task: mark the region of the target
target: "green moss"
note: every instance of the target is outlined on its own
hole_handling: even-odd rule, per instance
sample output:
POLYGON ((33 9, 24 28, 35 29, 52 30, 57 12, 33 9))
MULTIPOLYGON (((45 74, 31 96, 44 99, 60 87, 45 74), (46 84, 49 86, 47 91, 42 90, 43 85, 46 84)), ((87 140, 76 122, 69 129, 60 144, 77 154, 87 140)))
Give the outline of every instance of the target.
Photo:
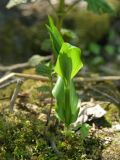
MULTIPOLYGON (((0 108, 0 123, 0 160, 12 160, 10 159, 20 160, 26 159, 33 160, 57 160, 61 159, 53 152, 53 150, 45 138, 44 132, 45 128, 45 122, 42 118, 38 119, 39 115, 34 115, 27 111, 23 109, 18 109, 18 103, 24 103, 37 104, 41 110, 37 114, 46 113, 47 106, 41 107, 41 103, 39 94, 36 89, 38 87, 42 84, 41 82, 32 80, 25 80, 21 88, 20 94, 27 93, 27 98, 25 102, 25 99, 19 96, 17 100, 15 112, 11 114, 6 110, 2 110, 2 108, 9 108, 9 101, 1 101, 0 108)), ((115 147, 119 148, 117 141, 119 141, 120 134, 114 134, 115 138, 112 144, 108 145, 107 147, 103 145, 103 140, 108 136, 106 132, 105 133, 100 130, 100 134, 96 130, 96 134, 90 135, 86 138, 84 142, 81 140, 81 136, 78 134, 70 134, 69 136, 65 136, 63 129, 59 124, 54 130, 55 130, 54 134, 54 138, 56 145, 58 149, 63 155, 62 160, 88 160, 92 159, 94 160, 101 159, 101 155, 105 157, 110 150, 112 150, 111 157, 119 156, 118 149, 115 147)), ((111 123, 114 121, 119 120, 118 111, 118 106, 112 104, 110 105, 103 104, 103 108, 108 112, 105 116, 106 120, 111 123)), ((12 85, 9 87, 4 88, 6 89, 1 90, 1 98, 4 94, 6 95, 12 93, 16 85, 12 85)), ((35 74, 34 69, 24 71, 24 73, 35 74)))
POLYGON ((105 116, 105 118, 110 124, 115 121, 119 121, 120 119, 119 114, 120 110, 119 112, 119 106, 116 105, 111 103, 110 105, 106 104, 102 104, 102 106, 107 112, 105 116))
POLYGON ((39 142, 39 147, 44 148, 46 144, 45 143, 41 137, 41 134, 43 134, 43 123, 39 120, 31 118, 29 118, 24 115, 20 113, 16 113, 18 114, 11 114, 1 115, 0 118, 0 143, 1 141, 0 154, 1 152, 0 156, 6 157, 4 158, 9 159, 12 157, 11 159, 16 159, 22 160, 22 158, 25 159, 25 158, 30 159, 34 151, 37 155, 38 147, 38 140, 39 142))
POLYGON ((120 133, 115 133, 114 135, 114 139, 112 143, 106 148, 102 151, 102 158, 105 160, 110 160, 114 159, 115 160, 119 160, 120 158, 120 151, 119 153, 120 149, 120 133))
POLYGON ((8 98, 9 100, 9 96, 10 98, 14 90, 15 86, 13 83, 12 85, 11 85, 8 87, 6 87, 2 89, 0 89, 0 98, 1 100, 5 98, 8 98))

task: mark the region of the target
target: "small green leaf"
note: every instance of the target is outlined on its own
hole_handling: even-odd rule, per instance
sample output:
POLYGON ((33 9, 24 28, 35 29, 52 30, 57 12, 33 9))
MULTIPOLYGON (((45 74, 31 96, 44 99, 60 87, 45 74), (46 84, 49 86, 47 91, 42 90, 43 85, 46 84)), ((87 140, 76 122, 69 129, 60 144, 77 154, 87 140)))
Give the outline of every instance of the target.
POLYGON ((41 63, 42 64, 37 65, 36 68, 36 73, 40 75, 49 77, 51 74, 51 68, 50 67, 46 65, 41 63))
POLYGON ((59 40, 60 43, 62 44, 64 41, 61 35, 58 31, 55 25, 54 24, 53 19, 49 16, 48 15, 49 23, 50 27, 59 40))
POLYGON ((113 56, 115 53, 115 47, 111 45, 109 45, 109 44, 105 46, 105 50, 107 53, 108 54, 111 56, 113 56))
POLYGON ((88 5, 88 10, 90 10, 94 12, 99 14, 102 13, 106 13, 115 14, 115 12, 113 8, 112 9, 111 5, 110 5, 105 1, 107 0, 84 0, 87 1, 88 5))
POLYGON ((62 47, 60 51, 60 54, 59 54, 55 68, 55 72, 61 77, 64 79, 68 80, 67 81, 73 78, 77 73, 83 66, 82 62, 80 58, 80 49, 76 47, 71 45, 68 43, 63 43, 62 47))
POLYGON ((112 42, 116 39, 117 35, 117 34, 115 30, 110 30, 109 32, 108 39, 111 43, 112 42))
POLYGON ((83 140, 87 137, 89 133, 89 129, 91 128, 89 124, 85 123, 86 124, 82 124, 80 129, 80 133, 83 140))
POLYGON ((51 42, 50 39, 45 39, 41 44, 41 50, 48 52, 51 52, 52 50, 51 42))
POLYGON ((96 43, 92 42, 91 44, 90 42, 89 48, 90 52, 94 53, 96 55, 100 55, 100 50, 101 48, 99 47, 101 46, 96 43))
POLYGON ((95 66, 95 65, 99 65, 104 63, 104 60, 102 56, 97 56, 93 58, 91 64, 95 66))

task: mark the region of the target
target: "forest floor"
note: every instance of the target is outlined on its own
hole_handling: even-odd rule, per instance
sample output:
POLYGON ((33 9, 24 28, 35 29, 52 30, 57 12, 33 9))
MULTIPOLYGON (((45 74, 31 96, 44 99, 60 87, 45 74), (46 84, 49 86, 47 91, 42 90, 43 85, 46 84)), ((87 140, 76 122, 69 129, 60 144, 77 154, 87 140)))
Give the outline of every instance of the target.
MULTIPOLYGON (((9 112, 10 100, 11 96, 15 88, 15 84, 12 84, 0 90, 0 160, 55 160, 59 159, 64 160, 64 159, 69 160, 119 160, 120 158, 120 106, 120 93, 118 85, 118 82, 107 81, 93 82, 81 82, 76 85, 78 93, 81 98, 82 102, 91 102, 91 98, 94 103, 98 104, 106 110, 105 116, 88 122, 91 126, 88 137, 84 140, 82 140, 79 130, 77 132, 66 135, 63 129, 63 124, 56 122, 56 118, 54 112, 54 108, 52 113, 49 128, 46 135, 46 125, 47 114, 50 107, 50 101, 49 96, 42 93, 38 92, 37 88, 43 84, 43 82, 28 79, 22 84, 21 89, 19 93, 12 113, 9 112)), ((24 73, 34 74, 34 69, 30 70, 26 70, 24 73)))

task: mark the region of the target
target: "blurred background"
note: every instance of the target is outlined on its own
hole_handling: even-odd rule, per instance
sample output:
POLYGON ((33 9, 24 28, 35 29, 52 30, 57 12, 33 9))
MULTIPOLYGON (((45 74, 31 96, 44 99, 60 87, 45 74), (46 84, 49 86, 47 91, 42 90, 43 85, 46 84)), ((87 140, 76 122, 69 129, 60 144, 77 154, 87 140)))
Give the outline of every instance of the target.
MULTIPOLYGON (((62 32, 65 40, 80 47, 82 51, 82 58, 86 67, 86 71, 89 67, 94 70, 98 70, 104 72, 111 72, 113 71, 109 71, 109 68, 115 69, 119 69, 120 59, 120 4, 119 0, 108 0, 109 3, 113 5, 117 13, 115 16, 108 14, 96 14, 90 11, 82 10, 80 5, 75 6, 66 16, 64 20, 62 32), (107 71, 106 70, 106 66, 109 66, 107 71)), ((29 3, 16 6, 10 9, 5 8, 9 0, 1 0, 0 3, 0 65, 13 65, 11 64, 26 62, 32 56, 37 54, 44 56, 51 55, 51 45, 48 33, 45 25, 48 21, 47 16, 51 14, 54 18, 54 13, 53 9, 50 5, 47 0, 38 0, 33 3, 29 3)), ((57 0, 52 1, 55 7, 57 6, 57 0)), ((65 5, 69 5, 70 1, 65 5)))

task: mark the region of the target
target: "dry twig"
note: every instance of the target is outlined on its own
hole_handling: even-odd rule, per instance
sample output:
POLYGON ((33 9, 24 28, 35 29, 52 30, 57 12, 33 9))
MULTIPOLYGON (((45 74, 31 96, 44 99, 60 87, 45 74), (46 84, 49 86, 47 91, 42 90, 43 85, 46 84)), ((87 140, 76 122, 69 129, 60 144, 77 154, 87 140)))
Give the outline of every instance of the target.
POLYGON ((100 77, 77 77, 75 78, 75 82, 97 82, 100 81, 98 82, 103 81, 113 81, 120 80, 120 76, 102 76, 100 77))
POLYGON ((94 91, 95 92, 96 92, 109 99, 114 103, 119 104, 120 104, 120 101, 119 101, 115 98, 112 96, 111 96, 104 92, 92 87, 89 88, 94 91))
MULTIPOLYGON (((5 76, 0 79, 0 84, 4 83, 5 81, 10 79, 14 77, 24 78, 26 79, 30 79, 43 81, 47 81, 50 80, 46 77, 37 75, 33 75, 20 73, 13 73, 15 72, 11 73, 5 76)), ((103 76, 99 77, 89 77, 91 78, 87 77, 77 77, 73 80, 78 83, 81 82, 91 82, 106 81, 113 81, 120 80, 120 76, 103 76)))
POLYGON ((10 112, 13 112, 14 105, 19 92, 21 88, 21 86, 23 82, 23 80, 22 79, 18 79, 17 82, 16 87, 13 93, 10 103, 10 112))
POLYGON ((29 63, 27 62, 25 63, 16 64, 9 66, 2 66, 1 64, 0 69, 1 72, 11 71, 19 69, 21 69, 29 67, 29 63))
POLYGON ((0 79, 0 84, 1 84, 10 79, 14 77, 16 77, 28 79, 38 80, 43 81, 48 81, 48 78, 46 77, 41 76, 37 75, 33 75, 20 73, 13 73, 15 72, 11 73, 5 76, 0 79))
POLYGON ((17 79, 12 79, 7 82, 5 84, 4 82, 1 86, 0 84, 0 89, 4 88, 8 86, 17 82, 17 79))
MULTIPOLYGON (((6 66, 0 65, 0 70, 1 72, 14 71, 20 69, 31 67, 34 67, 32 66, 31 65, 29 61, 30 61, 30 60, 32 57, 28 60, 28 62, 15 64, 14 65, 6 66)), ((51 59, 51 56, 39 56, 41 57, 40 62, 47 61, 51 59)))

